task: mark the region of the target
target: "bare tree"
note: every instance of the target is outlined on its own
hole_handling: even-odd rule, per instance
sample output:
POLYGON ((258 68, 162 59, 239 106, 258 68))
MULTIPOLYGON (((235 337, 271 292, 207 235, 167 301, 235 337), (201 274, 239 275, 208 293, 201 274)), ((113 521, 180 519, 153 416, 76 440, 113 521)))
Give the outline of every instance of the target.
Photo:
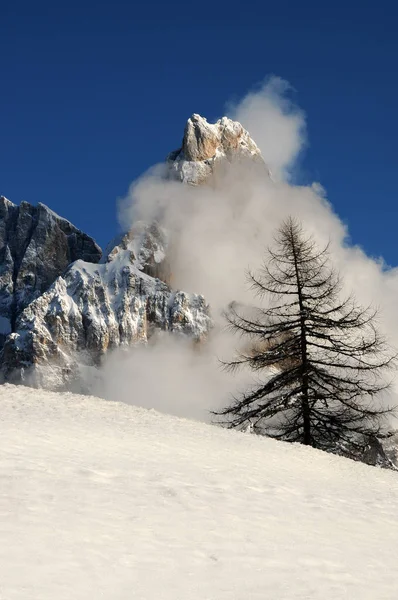
POLYGON ((285 441, 296 442, 357 458, 376 438, 390 435, 386 416, 394 409, 382 406, 379 396, 389 388, 384 372, 394 363, 395 357, 376 327, 376 310, 358 307, 353 298, 341 299, 342 286, 339 277, 329 265, 328 248, 319 251, 313 239, 304 235, 301 224, 290 217, 278 230, 275 249, 268 249, 268 258, 258 274, 248 274, 254 292, 268 301, 266 307, 250 309, 233 304, 226 316, 232 330, 248 338, 248 343, 235 360, 225 364, 226 368, 233 370, 246 365, 263 378, 241 395, 234 398, 231 405, 217 413, 228 426, 238 428, 250 425, 255 432, 285 441))

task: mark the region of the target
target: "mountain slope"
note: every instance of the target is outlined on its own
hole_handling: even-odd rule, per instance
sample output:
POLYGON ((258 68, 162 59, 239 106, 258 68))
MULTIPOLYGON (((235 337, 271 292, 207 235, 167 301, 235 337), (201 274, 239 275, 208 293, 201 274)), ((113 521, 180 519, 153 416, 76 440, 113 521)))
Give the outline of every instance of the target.
POLYGON ((89 597, 113 600, 199 600, 330 599, 395 600, 398 583, 396 556, 398 533, 398 479, 396 473, 380 470, 314 450, 229 431, 99 399, 5 385, 0 387, 0 411, 2 423, 2 452, 0 456, 0 597, 9 600, 85 600, 89 597))

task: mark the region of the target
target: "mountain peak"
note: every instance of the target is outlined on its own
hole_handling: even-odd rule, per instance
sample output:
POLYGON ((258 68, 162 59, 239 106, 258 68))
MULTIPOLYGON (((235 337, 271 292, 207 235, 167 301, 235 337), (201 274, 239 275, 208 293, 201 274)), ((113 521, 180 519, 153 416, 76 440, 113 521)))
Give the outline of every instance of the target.
POLYGON ((197 185, 209 179, 218 164, 226 161, 231 163, 248 159, 265 165, 260 150, 248 133, 240 123, 232 120, 225 116, 212 124, 205 118, 195 112, 186 122, 183 139, 181 148, 171 153, 167 158, 170 168, 170 177, 192 185, 197 185))

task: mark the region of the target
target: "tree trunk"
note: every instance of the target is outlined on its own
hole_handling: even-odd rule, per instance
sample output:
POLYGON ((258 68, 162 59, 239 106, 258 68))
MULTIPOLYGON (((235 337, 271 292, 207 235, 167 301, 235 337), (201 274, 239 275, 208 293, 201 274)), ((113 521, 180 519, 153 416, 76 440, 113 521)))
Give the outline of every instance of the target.
POLYGON ((298 263, 294 237, 292 234, 291 239, 292 248, 294 259, 294 265, 297 283, 297 290, 300 314, 301 351, 302 373, 301 398, 303 418, 303 429, 304 437, 303 441, 304 445, 312 445, 311 425, 310 414, 309 396, 308 365, 307 348, 305 307, 304 307, 301 281, 299 276, 298 263))

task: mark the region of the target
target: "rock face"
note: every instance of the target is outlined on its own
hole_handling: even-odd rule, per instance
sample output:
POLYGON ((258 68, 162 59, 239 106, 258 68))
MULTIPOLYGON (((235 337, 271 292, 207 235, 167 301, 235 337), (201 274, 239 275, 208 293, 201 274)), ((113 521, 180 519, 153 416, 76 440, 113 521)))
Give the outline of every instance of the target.
POLYGON ((129 232, 117 238, 111 242, 105 252, 104 257, 101 262, 111 262, 120 252, 129 248, 133 253, 136 266, 140 270, 145 274, 157 278, 166 283, 170 283, 170 267, 167 256, 168 246, 168 237, 166 231, 155 222, 150 224, 141 221, 135 223, 129 232))
POLYGON ((73 385, 78 388, 82 373, 85 368, 99 365, 108 350, 121 346, 127 346, 137 342, 146 342, 156 330, 166 331, 189 336, 198 341, 207 334, 211 326, 208 306, 202 296, 173 292, 166 283, 148 274, 159 269, 164 261, 164 234, 156 224, 150 225, 138 224, 135 228, 107 253, 101 264, 92 264, 79 260, 72 264, 63 276, 58 278, 49 289, 26 308, 17 320, 16 331, 8 337, 3 350, 2 380, 53 389, 61 389, 73 385))
POLYGON ((23 201, 19 207, 5 198, 0 196, 0 351, 3 346, 6 336, 13 331, 18 317, 26 306, 45 291, 66 268, 72 262, 79 259, 95 263, 101 259, 101 250, 92 238, 76 228, 68 221, 58 216, 42 203, 35 207, 23 201))
POLYGON ((209 124, 206 119, 197 114, 193 114, 187 122, 181 148, 171 153, 167 158, 169 166, 170 176, 184 183, 199 185, 207 180, 225 163, 235 163, 241 161, 250 161, 268 171, 264 163, 259 149, 248 133, 239 122, 235 122, 224 116, 214 124, 209 124))

